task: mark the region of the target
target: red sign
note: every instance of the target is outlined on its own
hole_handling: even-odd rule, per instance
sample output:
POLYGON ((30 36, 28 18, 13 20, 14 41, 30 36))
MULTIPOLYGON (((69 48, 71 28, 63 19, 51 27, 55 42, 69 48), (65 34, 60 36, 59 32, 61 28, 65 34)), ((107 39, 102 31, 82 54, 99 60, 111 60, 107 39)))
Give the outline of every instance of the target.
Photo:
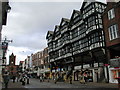
POLYGON ((120 67, 114 67, 115 69, 119 69, 120 67))
POLYGON ((104 64, 104 66, 109 66, 109 64, 104 64))

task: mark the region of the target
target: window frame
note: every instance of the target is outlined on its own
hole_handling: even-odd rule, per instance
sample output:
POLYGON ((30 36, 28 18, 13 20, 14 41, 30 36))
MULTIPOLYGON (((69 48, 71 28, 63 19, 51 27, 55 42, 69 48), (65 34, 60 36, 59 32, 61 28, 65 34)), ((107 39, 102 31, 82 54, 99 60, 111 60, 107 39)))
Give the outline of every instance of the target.
POLYGON ((115 18, 115 9, 113 8, 109 10, 107 14, 108 16, 109 21, 110 20, 114 18, 115 18))
POLYGON ((119 38, 118 29, 118 24, 114 24, 109 27, 108 28, 109 35, 109 39, 112 40, 119 38))

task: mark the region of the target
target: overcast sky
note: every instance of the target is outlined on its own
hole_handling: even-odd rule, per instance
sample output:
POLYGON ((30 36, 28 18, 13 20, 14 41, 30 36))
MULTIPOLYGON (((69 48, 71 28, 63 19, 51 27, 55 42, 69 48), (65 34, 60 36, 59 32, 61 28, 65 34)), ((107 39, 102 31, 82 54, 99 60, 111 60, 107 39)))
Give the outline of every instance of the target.
MULTIPOLYGON (((13 42, 9 44, 7 55, 7 60, 12 51, 16 56, 16 60, 17 60, 16 64, 20 63, 18 62, 20 61, 24 61, 25 58, 32 53, 43 50, 46 46, 47 47, 46 35, 49 30, 54 30, 55 25, 59 25, 62 17, 70 19, 71 16, 74 9, 79 10, 81 6, 81 2, 72 2, 69 0, 63 1, 65 2, 60 2, 60 0, 57 2, 54 1, 56 0, 52 0, 52 2, 48 2, 45 0, 46 2, 38 2, 35 0, 37 2, 29 2, 26 0, 26 2, 14 2, 14 0, 10 3, 11 8, 11 12, 9 13, 8 14, 7 25, 3 27, 2 33, 3 39, 6 35, 8 39, 13 40, 13 42), (71 2, 68 2, 69 1, 71 2)), ((29 0, 32 1, 34 0, 29 0)), ((79 1, 81 0, 77 0, 79 1)))

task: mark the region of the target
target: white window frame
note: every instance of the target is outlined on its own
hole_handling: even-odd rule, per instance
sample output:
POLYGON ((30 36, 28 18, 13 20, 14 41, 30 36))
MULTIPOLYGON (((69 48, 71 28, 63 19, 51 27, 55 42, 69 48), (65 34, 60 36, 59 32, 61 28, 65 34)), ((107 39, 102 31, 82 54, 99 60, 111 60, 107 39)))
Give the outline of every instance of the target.
POLYGON ((108 13, 108 19, 110 20, 114 18, 115 17, 115 13, 114 8, 113 8, 109 10, 108 13))
POLYGON ((118 32, 118 26, 119 25, 115 24, 113 25, 108 28, 109 32, 109 36, 110 40, 111 40, 115 39, 119 37, 118 32))

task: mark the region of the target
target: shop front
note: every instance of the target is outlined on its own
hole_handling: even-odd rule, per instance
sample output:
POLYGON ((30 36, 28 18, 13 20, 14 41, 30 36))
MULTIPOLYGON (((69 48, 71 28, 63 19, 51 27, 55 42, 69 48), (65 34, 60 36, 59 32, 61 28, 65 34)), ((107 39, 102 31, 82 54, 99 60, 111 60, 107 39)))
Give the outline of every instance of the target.
POLYGON ((118 79, 120 79, 120 57, 117 58, 111 59, 110 60, 109 73, 109 78, 110 76, 109 82, 112 83, 118 83, 118 79))
MULTIPOLYGON (((81 72, 82 74, 82 75, 87 77, 86 80, 88 82, 102 82, 100 81, 104 80, 104 70, 102 66, 103 65, 101 62, 101 67, 98 67, 98 63, 94 63, 94 67, 91 67, 90 64, 84 64, 82 69, 81 66, 82 68, 82 65, 78 66, 76 66, 74 68, 74 73, 73 71, 74 77, 74 81, 78 81, 79 80, 79 76, 81 72)), ((99 63, 99 65, 100 65, 100 64, 99 63)))
POLYGON ((118 82, 117 78, 120 76, 118 76, 120 72, 120 68, 109 68, 109 75, 110 77, 109 82, 112 83, 118 83, 118 82))
POLYGON ((74 79, 74 81, 78 81, 79 79, 79 75, 81 68, 81 66, 75 66, 74 69, 73 73, 74 79))

